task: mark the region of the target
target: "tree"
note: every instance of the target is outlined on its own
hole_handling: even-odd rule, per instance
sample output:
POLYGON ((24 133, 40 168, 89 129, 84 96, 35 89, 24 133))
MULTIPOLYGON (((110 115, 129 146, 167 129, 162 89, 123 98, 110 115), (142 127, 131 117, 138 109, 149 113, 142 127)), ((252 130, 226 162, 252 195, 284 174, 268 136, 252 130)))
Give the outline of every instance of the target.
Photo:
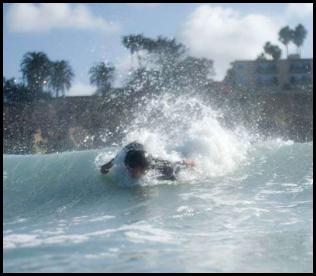
POLYGON ((165 59, 163 60, 168 59, 172 61, 181 59, 184 55, 186 51, 186 49, 184 45, 180 43, 177 43, 175 39, 170 39, 160 36, 159 36, 157 40, 155 40, 152 48, 152 52, 159 55, 160 58, 165 59))
POLYGON ((292 33, 292 39, 293 43, 297 46, 297 52, 300 56, 301 54, 301 46, 302 46, 307 34, 307 30, 305 28, 302 24, 298 24, 295 29, 292 33))
POLYGON ((47 85, 50 73, 51 63, 45 53, 41 52, 27 52, 23 57, 21 64, 21 70, 23 78, 27 85, 29 89, 35 93, 42 93, 45 85, 47 85))
POLYGON ((23 83, 18 83, 15 78, 7 79, 4 77, 3 78, 3 100, 5 104, 9 104, 21 103, 30 102, 34 100, 43 99, 47 99, 51 98, 50 94, 46 93, 33 93, 35 92, 31 90, 23 83))
POLYGON ((176 90, 190 87, 193 88, 201 88, 210 81, 210 77, 213 72, 213 60, 195 58, 188 56, 185 46, 174 39, 159 36, 155 39, 145 37, 141 35, 124 36, 123 38, 122 43, 131 51, 131 54, 140 50, 148 51, 146 67, 141 66, 136 70, 134 70, 127 82, 127 86, 135 90, 151 89, 157 91, 162 91, 171 89, 176 90))
POLYGON ((65 95, 65 90, 69 90, 71 86, 71 80, 73 79, 74 75, 73 71, 68 62, 63 60, 59 61, 53 62, 52 61, 49 79, 49 87, 52 88, 55 93, 56 98, 57 97, 59 96, 59 92, 61 92, 64 97, 65 95))
POLYGON ((282 52, 280 48, 276 45, 272 45, 270 42, 266 42, 266 44, 264 46, 264 52, 268 55, 272 56, 273 60, 279 60, 281 56, 282 52))
POLYGON ((136 54, 138 59, 138 63, 139 67, 142 67, 141 57, 139 53, 140 51, 144 49, 145 38, 144 37, 142 34, 139 34, 134 37, 136 47, 135 51, 136 49, 136 54))
POLYGON ((229 68, 226 73, 226 75, 224 79, 224 83, 229 85, 234 86, 236 85, 236 77, 235 70, 233 68, 229 68))
POLYGON ((271 48, 272 44, 270 42, 266 42, 266 44, 264 46, 264 50, 265 54, 270 55, 271 55, 271 48))
POLYGON ((286 26, 282 28, 281 28, 279 32, 279 41, 283 44, 284 44, 286 48, 287 58, 288 56, 288 45, 289 43, 292 39, 292 30, 288 27, 290 26, 286 26))
POLYGON ((160 75, 158 71, 153 70, 149 70, 143 67, 137 69, 132 72, 127 80, 126 85, 127 88, 131 88, 134 91, 142 91, 140 90, 146 91, 146 93, 154 91, 161 85, 160 75))
POLYGON ((94 66, 89 70, 90 78, 90 83, 96 86, 98 88, 97 89, 96 93, 104 96, 109 91, 111 87, 111 83, 113 82, 114 78, 114 73, 115 69, 113 65, 107 64, 103 63, 105 62, 100 62, 94 66))
POLYGON ((201 88, 208 84, 211 79, 211 77, 214 73, 213 66, 213 61, 205 58, 199 58, 188 56, 183 61, 179 62, 178 67, 174 78, 178 80, 178 84, 184 87, 197 88, 201 88))
POLYGON ((258 55, 257 60, 266 60, 267 59, 264 53, 260 53, 262 54, 258 55))
POLYGON ((144 37, 142 41, 143 45, 142 44, 143 49, 149 51, 147 52, 152 53, 156 47, 156 41, 153 39, 144 37))
POLYGON ((28 102, 33 100, 36 95, 37 94, 31 93, 31 91, 22 83, 17 83, 15 79, 13 78, 9 79, 5 79, 5 77, 3 77, 3 98, 4 104, 11 104, 21 102, 28 102))
POLYGON ((123 44, 125 48, 126 48, 130 51, 131 55, 131 62, 133 66, 133 56, 135 52, 136 52, 138 60, 138 65, 141 66, 141 58, 139 54, 139 51, 143 49, 144 49, 145 38, 144 37, 142 34, 136 34, 138 35, 133 35, 123 36, 122 41, 123 44))
POLYGON ((10 104, 15 101, 15 95, 16 97, 15 88, 16 86, 14 78, 8 79, 8 80, 3 77, 3 100, 4 104, 10 104))
POLYGON ((175 39, 170 39, 160 36, 150 44, 151 48, 150 55, 151 53, 151 59, 155 69, 159 71, 160 79, 162 82, 163 87, 167 88, 169 86, 174 88, 177 82, 177 78, 179 77, 179 68, 181 68, 181 63, 185 58, 186 49, 183 44, 177 43, 175 39))
POLYGON ((280 48, 276 45, 273 45, 271 51, 271 53, 273 60, 279 60, 281 58, 282 52, 280 48))

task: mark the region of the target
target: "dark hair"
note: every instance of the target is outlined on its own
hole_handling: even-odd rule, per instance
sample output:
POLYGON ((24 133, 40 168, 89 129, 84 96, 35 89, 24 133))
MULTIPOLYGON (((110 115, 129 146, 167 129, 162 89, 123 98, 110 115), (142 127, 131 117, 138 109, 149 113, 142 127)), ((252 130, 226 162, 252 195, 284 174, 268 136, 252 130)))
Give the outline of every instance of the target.
POLYGON ((148 161, 145 155, 145 151, 133 150, 130 151, 129 150, 125 158, 125 165, 126 165, 131 168, 135 168, 140 167, 144 169, 147 169, 149 164, 148 165, 148 161))

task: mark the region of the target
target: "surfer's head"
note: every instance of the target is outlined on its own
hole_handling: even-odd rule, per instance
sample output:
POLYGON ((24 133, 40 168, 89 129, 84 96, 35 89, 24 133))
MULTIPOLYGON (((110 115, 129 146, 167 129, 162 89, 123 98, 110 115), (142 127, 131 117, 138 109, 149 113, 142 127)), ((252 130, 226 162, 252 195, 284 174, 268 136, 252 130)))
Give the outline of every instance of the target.
POLYGON ((126 155, 124 162, 131 176, 137 178, 141 177, 146 171, 149 165, 148 160, 147 160, 145 151, 135 150, 130 150, 126 155))

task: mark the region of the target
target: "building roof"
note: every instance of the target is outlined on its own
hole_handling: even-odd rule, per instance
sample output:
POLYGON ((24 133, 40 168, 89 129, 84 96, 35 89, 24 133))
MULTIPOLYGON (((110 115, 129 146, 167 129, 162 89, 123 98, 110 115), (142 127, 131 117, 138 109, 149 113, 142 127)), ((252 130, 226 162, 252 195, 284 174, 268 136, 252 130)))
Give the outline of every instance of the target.
MULTIPOLYGON (((232 64, 237 63, 251 63, 260 61, 261 62, 271 62, 275 60, 266 59, 268 60, 237 60, 232 62, 232 64)), ((287 62, 291 61, 289 62, 298 61, 311 61, 312 63, 313 59, 314 58, 302 58, 298 59, 281 59, 277 61, 280 62, 287 62)))

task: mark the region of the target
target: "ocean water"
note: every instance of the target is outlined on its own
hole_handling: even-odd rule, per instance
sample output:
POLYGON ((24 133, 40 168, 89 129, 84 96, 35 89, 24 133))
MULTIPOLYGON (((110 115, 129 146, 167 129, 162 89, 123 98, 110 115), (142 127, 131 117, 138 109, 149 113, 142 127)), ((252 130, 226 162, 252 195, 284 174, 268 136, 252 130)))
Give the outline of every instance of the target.
POLYGON ((296 143, 279 139, 258 139, 243 129, 228 130, 222 127, 217 117, 221 115, 198 101, 180 99, 174 100, 162 99, 150 102, 146 109, 126 131, 126 136, 121 144, 99 150, 78 151, 39 155, 4 155, 3 178, 4 182, 3 257, 4 272, 312 272, 313 246, 313 143, 296 143), (130 180, 121 168, 117 168, 106 176, 100 175, 99 166, 116 154, 123 145, 134 140, 140 141, 154 154, 173 161, 188 158, 194 159, 197 164, 196 168, 183 171, 177 181, 158 181, 150 174, 137 182, 130 180))

